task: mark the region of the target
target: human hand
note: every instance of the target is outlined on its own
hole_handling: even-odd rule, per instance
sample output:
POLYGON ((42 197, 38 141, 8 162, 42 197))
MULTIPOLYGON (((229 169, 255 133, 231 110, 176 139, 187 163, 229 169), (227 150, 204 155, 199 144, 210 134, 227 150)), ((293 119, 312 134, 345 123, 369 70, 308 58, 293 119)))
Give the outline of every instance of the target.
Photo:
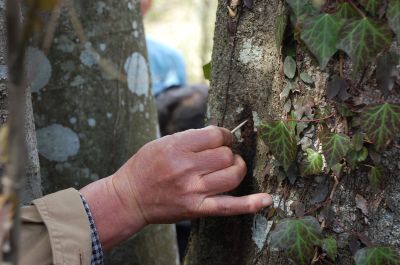
POLYGON ((206 216, 223 216, 254 213, 267 206, 271 205, 272 199, 270 195, 262 193, 239 197, 235 197, 221 194, 232 190, 237 187, 246 175, 246 165, 241 157, 233 154, 229 146, 232 144, 232 134, 226 129, 214 126, 210 126, 205 128, 196 130, 190 130, 161 138, 145 145, 112 176, 91 184, 81 190, 91 209, 103 247, 106 249, 128 238, 146 225, 154 223, 172 223, 180 220, 191 219, 206 216))
POLYGON ((239 155, 234 155, 229 147, 232 143, 232 134, 227 129, 212 126, 197 130, 190 130, 161 138, 146 145, 135 154, 119 171, 114 174, 112 181, 116 191, 121 199, 128 205, 130 200, 134 205, 128 208, 139 208, 142 217, 146 223, 170 223, 185 219, 191 219, 204 216, 219 215, 233 215, 257 212, 264 207, 269 206, 272 201, 271 196, 264 194, 257 194, 241 197, 234 197, 220 194, 230 191, 237 187, 246 175, 246 164, 239 155))

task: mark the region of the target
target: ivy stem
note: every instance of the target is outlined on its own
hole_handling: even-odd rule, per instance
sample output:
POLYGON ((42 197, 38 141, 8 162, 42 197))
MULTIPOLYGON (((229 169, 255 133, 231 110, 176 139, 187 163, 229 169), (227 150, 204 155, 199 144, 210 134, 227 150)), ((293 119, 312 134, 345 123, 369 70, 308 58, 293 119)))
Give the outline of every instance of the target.
POLYGON ((353 6, 353 9, 354 7, 356 11, 364 18, 366 18, 366 15, 363 13, 365 12, 363 12, 354 4, 352 0, 347 1, 353 6))
MULTIPOLYGON (((322 118, 316 119, 302 120, 301 118, 300 120, 296 119, 286 119, 283 121, 288 122, 306 122, 304 123, 311 122, 319 122, 325 120, 326 120, 333 117, 336 113, 337 112, 334 112, 332 113, 328 116, 322 118)), ((279 120, 272 120, 275 121, 281 121, 279 120)))

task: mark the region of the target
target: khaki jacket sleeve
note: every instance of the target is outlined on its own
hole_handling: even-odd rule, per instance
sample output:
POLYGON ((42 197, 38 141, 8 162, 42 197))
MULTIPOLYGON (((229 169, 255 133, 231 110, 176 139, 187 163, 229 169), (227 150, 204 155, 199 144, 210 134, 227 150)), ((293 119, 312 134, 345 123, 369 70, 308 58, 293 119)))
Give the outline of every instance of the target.
POLYGON ((33 201, 32 206, 23 207, 21 211, 21 216, 22 222, 20 244, 21 244, 20 253, 19 264, 24 265, 46 265, 50 264, 61 265, 90 265, 92 248, 91 243, 91 233, 88 218, 78 191, 74 189, 67 189, 44 197, 33 201))

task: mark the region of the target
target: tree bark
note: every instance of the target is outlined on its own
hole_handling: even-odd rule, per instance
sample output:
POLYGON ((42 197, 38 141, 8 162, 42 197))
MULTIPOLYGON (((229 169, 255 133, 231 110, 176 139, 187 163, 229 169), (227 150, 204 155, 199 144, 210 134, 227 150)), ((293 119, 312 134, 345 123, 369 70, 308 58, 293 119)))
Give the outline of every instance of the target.
MULTIPOLYGON (((267 147, 257 134, 257 127, 261 121, 281 120, 285 117, 284 104, 280 98, 285 82, 283 71, 283 61, 275 42, 276 17, 283 11, 284 3, 280 1, 255 0, 253 9, 240 8, 237 18, 231 18, 228 14, 225 1, 220 0, 218 9, 212 61, 213 65, 211 87, 209 102, 209 121, 231 129, 245 119, 250 120, 236 136, 237 142, 234 146, 234 150, 243 156, 248 166, 248 173, 244 182, 232 194, 240 195, 258 192, 268 192, 274 196, 274 207, 282 210, 285 216, 295 216, 289 206, 298 201, 304 202, 307 211, 316 206, 315 197, 324 191, 327 198, 334 183, 332 177, 327 174, 312 178, 298 178, 293 185, 286 179, 282 181, 276 174, 270 174, 266 166, 271 159, 267 147)), ((204 218, 194 222, 189 249, 185 261, 186 265, 207 264, 211 265, 276 264, 291 264, 284 254, 269 247, 270 234, 273 221, 267 219, 268 209, 255 215, 246 215, 235 217, 226 217, 204 218)), ((344 174, 333 197, 331 205, 336 221, 342 225, 334 225, 330 233, 337 240, 339 253, 335 264, 347 265, 355 264, 348 245, 354 232, 365 233, 376 244, 400 248, 400 219, 397 213, 390 210, 382 202, 370 216, 367 225, 361 212, 356 206, 355 198, 358 193, 372 202, 376 199, 368 187, 367 171, 361 167, 349 174, 344 174)), ((322 72, 306 50, 297 46, 296 56, 299 72, 307 72, 315 79, 315 88, 309 88, 299 82, 298 91, 293 100, 298 101, 309 97, 322 106, 329 104, 325 98, 325 88, 332 69, 322 72)), ((395 200, 395 208, 399 208, 400 181, 398 160, 400 156, 399 148, 394 147, 381 155, 381 162, 385 169, 385 186, 384 195, 395 200)))
MULTIPOLYGON (((28 53, 34 63, 30 65, 33 96, 33 102, 44 192, 48 193, 70 187, 79 188, 102 177, 108 176, 114 172, 144 144, 158 137, 157 115, 150 87, 150 82, 144 34, 138 1, 125 0, 121 1, 74 1, 66 0, 61 8, 57 8, 49 15, 43 31, 38 33, 34 40, 34 47, 30 47, 28 53), (51 29, 55 29, 53 39, 51 29), (36 72, 38 65, 40 69, 36 72)), ((149 227, 126 243, 110 252, 106 259, 106 264, 175 264, 178 259, 175 231, 172 225, 155 225, 149 227), (163 263, 158 263, 155 256, 159 256, 163 263)))

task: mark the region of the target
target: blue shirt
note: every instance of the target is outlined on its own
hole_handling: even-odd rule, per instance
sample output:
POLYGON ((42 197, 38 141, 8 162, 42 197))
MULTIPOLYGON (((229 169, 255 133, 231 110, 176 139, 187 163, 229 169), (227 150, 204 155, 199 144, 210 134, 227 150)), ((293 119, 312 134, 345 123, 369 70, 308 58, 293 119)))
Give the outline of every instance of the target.
POLYGON ((173 48, 159 42, 148 37, 146 39, 147 46, 149 62, 150 66, 150 70, 152 77, 152 87, 153 95, 156 95, 170 87, 177 86, 184 86, 187 84, 186 73, 185 65, 183 57, 180 52, 173 48))

